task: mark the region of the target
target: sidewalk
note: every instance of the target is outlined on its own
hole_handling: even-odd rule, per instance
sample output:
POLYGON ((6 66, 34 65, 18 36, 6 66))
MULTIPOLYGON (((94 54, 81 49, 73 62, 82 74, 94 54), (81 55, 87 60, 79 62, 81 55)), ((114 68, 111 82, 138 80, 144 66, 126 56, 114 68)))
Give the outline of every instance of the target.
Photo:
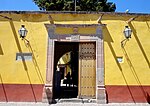
POLYGON ((7 102, 9 103, 4 102, 0 102, 0 106, 150 106, 149 104, 145 103, 115 103, 103 104, 89 103, 62 103, 52 104, 42 103, 38 103, 24 102, 7 102))

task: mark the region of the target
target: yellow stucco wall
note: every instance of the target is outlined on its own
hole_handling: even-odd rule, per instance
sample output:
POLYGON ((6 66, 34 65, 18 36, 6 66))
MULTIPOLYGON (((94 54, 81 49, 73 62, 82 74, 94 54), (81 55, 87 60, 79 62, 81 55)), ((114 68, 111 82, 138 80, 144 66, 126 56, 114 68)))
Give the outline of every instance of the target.
MULTIPOLYGON (((0 27, 1 25, 0 32, 0 43, 3 53, 4 54, 0 55, 0 76, 1 78, 0 83, 17 84, 31 84, 29 83, 36 84, 42 84, 45 82, 46 70, 46 64, 47 44, 47 32, 42 22, 31 22, 24 20, 25 21, 19 20, 25 15, 14 15, 16 16, 10 15, 7 16, 10 17, 12 16, 13 18, 13 20, 8 20, 1 17, 0 18, 0 27), (20 61, 16 61, 16 53, 32 53, 33 57, 32 61, 28 60, 24 62, 20 61), (27 42, 24 42, 19 36, 18 31, 23 23, 28 31, 26 39, 28 39, 30 43, 27 46, 27 42)), ((31 19, 31 20, 32 21, 34 18, 31 19)), ((4 16, 6 15, 4 14, 3 14, 4 16)))
MULTIPOLYGON (((47 42, 48 34, 44 25, 50 23, 48 17, 49 14, 39 13, 32 13, 1 13, 2 16, 6 16, 12 18, 12 21, 2 17, 0 17, 0 53, 0 76, 1 78, 0 83, 31 84, 29 83, 37 84, 41 84, 45 83, 46 75, 46 68, 47 42), (24 53, 31 52, 35 58, 31 61, 26 61, 24 62, 20 61, 16 61, 16 53, 20 52, 24 53), (27 46, 24 41, 19 38, 18 29, 24 24, 28 31, 27 38, 30 42, 30 46, 27 46)), ((149 41, 150 37, 149 35, 150 31, 150 21, 146 20, 150 16, 144 17, 146 16, 141 16, 135 20, 131 22, 130 27, 133 30, 132 37, 129 41, 127 41, 123 49, 120 42, 124 39, 123 32, 125 26, 128 25, 125 21, 135 16, 129 15, 117 15, 113 14, 104 14, 102 19, 102 23, 107 25, 103 27, 104 45, 104 60, 105 66, 104 64, 105 74, 105 85, 150 85, 150 51, 149 47, 150 43, 149 41), (116 61, 117 57, 123 57, 123 62, 119 63, 116 61)), ((68 14, 60 13, 50 13, 55 23, 60 24, 97 24, 97 20, 102 13, 96 14, 76 14, 66 13, 68 14)), ((79 32, 85 34, 94 32, 93 28, 87 29, 81 29, 80 27, 79 32)), ((65 34, 70 33, 71 29, 67 30, 61 29, 56 29, 56 32, 65 34)))
POLYGON ((125 24, 126 25, 128 25, 125 21, 120 20, 116 21, 110 20, 104 23, 108 24, 106 25, 108 26, 104 28, 104 43, 105 71, 105 84, 108 85, 149 85, 150 83, 150 76, 149 78, 150 72, 150 51, 149 47, 150 43, 149 40, 150 38, 149 33, 150 35, 150 30, 149 26, 150 22, 148 21, 134 21, 129 24, 130 28, 133 30, 132 37, 129 41, 127 41, 123 49, 121 46, 121 42, 124 38, 123 32, 125 24), (118 63, 117 61, 117 57, 123 57, 123 61, 122 63, 118 63))

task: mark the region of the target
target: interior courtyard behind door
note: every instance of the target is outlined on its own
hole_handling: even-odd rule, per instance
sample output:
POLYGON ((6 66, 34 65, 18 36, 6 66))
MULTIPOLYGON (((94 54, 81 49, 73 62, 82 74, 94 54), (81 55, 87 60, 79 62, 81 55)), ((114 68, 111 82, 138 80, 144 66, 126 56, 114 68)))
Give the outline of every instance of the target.
POLYGON ((96 88, 96 48, 95 50, 96 43, 94 42, 55 42, 54 59, 54 73, 53 92, 54 90, 53 97, 56 98, 88 98, 90 99, 95 98, 96 88))

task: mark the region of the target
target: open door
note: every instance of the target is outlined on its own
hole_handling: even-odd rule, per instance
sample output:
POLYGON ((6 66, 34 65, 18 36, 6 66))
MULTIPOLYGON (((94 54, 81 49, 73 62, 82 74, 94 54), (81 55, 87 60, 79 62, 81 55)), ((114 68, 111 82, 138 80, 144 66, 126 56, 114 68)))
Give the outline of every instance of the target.
POLYGON ((79 43, 79 87, 78 87, 79 89, 78 94, 79 98, 87 98, 89 99, 96 98, 96 71, 96 43, 94 42, 81 42, 83 43, 79 43))

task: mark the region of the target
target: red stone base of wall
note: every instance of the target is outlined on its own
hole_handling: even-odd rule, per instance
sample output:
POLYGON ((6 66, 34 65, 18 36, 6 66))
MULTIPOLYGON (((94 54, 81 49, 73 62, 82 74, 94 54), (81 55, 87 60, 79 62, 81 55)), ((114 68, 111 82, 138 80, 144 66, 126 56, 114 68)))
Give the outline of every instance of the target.
MULTIPOLYGON (((42 97, 43 89, 44 85, 42 84, 0 84, 0 102, 42 102, 42 97)), ((148 103, 146 102, 150 103, 150 86, 124 86, 110 85, 106 85, 106 90, 108 103, 148 103)))
POLYGON ((109 103, 130 103, 128 102, 135 103, 150 103, 150 86, 139 86, 141 85, 137 86, 120 86, 110 85, 106 85, 107 98, 109 103))
POLYGON ((0 84, 0 102, 40 102, 42 101, 42 97, 43 89, 44 85, 40 84, 0 84))

